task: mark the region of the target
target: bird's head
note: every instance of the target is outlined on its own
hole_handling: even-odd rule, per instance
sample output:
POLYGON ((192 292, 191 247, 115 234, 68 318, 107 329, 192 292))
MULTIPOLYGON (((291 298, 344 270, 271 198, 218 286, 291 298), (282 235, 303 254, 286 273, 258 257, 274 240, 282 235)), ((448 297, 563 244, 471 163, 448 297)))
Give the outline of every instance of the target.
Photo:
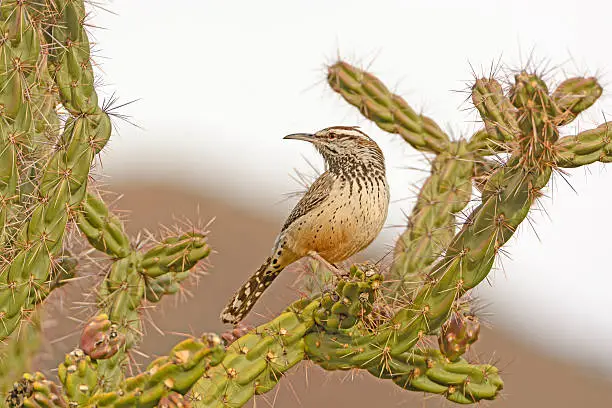
POLYGON ((380 149, 377 144, 364 133, 356 127, 340 126, 336 126, 323 129, 315 133, 298 133, 285 136, 284 139, 291 139, 307 141, 313 144, 321 154, 328 164, 332 165, 336 162, 356 161, 363 162, 371 162, 369 161, 381 162, 384 166, 384 160, 380 149))

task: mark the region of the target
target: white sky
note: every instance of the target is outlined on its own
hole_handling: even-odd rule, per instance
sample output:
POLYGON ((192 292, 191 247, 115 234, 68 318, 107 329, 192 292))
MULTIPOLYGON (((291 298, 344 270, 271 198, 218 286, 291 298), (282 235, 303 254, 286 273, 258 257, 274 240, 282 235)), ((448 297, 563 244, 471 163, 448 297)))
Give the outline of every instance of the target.
MULTIPOLYGON (((315 130, 332 125, 359 125, 381 145, 387 158, 393 203, 388 225, 402 224, 402 210, 409 212, 414 194, 409 186, 427 175, 410 167, 424 168, 422 156, 407 146, 401 139, 378 130, 326 87, 325 66, 339 55, 354 63, 367 67, 386 83, 454 135, 471 135, 476 126, 464 92, 474 71, 488 73, 490 65, 500 59, 511 68, 519 67, 533 53, 536 62, 561 67, 551 74, 555 78, 578 74, 597 75, 605 87, 610 84, 612 55, 608 50, 610 5, 596 1, 377 1, 154 1, 113 1, 105 5, 117 15, 95 10, 90 23, 105 29, 93 31, 106 95, 116 90, 122 102, 141 98, 120 112, 130 114, 143 129, 122 125, 103 157, 104 171, 116 179, 150 179, 181 184, 200 191, 214 190, 240 205, 284 217, 294 202, 280 202, 284 194, 298 188, 290 176, 294 168, 309 171, 302 155, 320 166, 321 162, 312 148, 303 143, 282 141, 283 134, 315 130)), ((609 260, 612 192, 612 171, 597 163, 586 169, 571 170, 571 183, 578 195, 558 177, 551 192, 553 199, 544 202, 548 214, 534 214, 537 236, 529 226, 523 227, 509 246, 511 258, 503 261, 503 270, 490 275, 495 286, 478 291, 485 297, 494 324, 514 330, 522 339, 541 345, 543 350, 578 360, 588 367, 605 370, 612 376, 612 268, 609 260)), ((600 122, 611 106, 605 94, 601 102, 576 124, 581 130, 600 122)), ((378 241, 379 245, 391 243, 400 230, 389 227, 378 241)))

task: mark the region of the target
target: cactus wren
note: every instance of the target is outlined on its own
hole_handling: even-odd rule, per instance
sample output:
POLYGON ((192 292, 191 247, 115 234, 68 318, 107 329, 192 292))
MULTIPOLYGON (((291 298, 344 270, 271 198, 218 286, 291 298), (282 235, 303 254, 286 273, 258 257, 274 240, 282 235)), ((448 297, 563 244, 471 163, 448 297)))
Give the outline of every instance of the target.
POLYGON ((311 142, 324 158, 326 170, 310 187, 290 214, 277 238, 271 255, 238 291, 220 315, 223 322, 236 324, 244 318, 264 291, 285 267, 305 256, 317 256, 330 263, 342 261, 368 246, 380 232, 386 219, 389 201, 389 192, 386 179, 384 158, 381 150, 375 142, 355 127, 336 126, 324 129, 314 134, 291 134, 284 138, 311 142))

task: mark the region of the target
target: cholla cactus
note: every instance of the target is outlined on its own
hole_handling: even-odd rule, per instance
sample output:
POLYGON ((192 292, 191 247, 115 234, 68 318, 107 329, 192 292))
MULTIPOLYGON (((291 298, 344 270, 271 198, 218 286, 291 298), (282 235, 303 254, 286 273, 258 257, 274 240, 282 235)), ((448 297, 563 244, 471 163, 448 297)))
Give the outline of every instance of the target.
MULTIPOLYGON (((93 374, 76 390, 66 385, 66 400, 82 399, 83 387, 88 386, 90 391, 112 389, 122 381, 127 352, 139 340, 140 326, 139 308, 144 301, 157 302, 163 295, 176 292, 199 260, 211 253, 204 234, 194 231, 166 238, 146 251, 133 249, 121 223, 94 194, 86 193, 94 156, 104 147, 111 133, 111 119, 98 105, 90 56, 90 46, 85 28, 86 11, 82 1, 4 1, 0 7, 1 47, 2 64, 0 106, 0 238, 3 254, 0 270, 0 338, 8 345, 2 350, 3 392, 11 373, 28 369, 27 363, 37 344, 38 323, 32 312, 52 291, 74 275, 75 264, 64 250, 65 236, 74 223, 93 247, 109 255, 114 262, 110 272, 101 284, 97 296, 102 315, 96 316, 84 329, 80 345, 99 361, 93 374)), ((23 380, 36 383, 42 376, 34 375, 23 380)), ((65 382, 73 376, 64 375, 65 382)))
POLYGON ((141 373, 130 378, 125 374, 129 351, 141 341, 140 306, 179 291, 181 283, 192 274, 199 261, 210 254, 205 232, 192 231, 165 238, 150 247, 133 246, 120 220, 88 186, 91 164, 111 135, 110 117, 98 106, 85 27, 86 12, 82 0, 11 1, 0 4, 0 58, 4 69, 0 75, 0 241, 4 254, 0 274, 0 336, 5 342, 0 368, 7 405, 17 407, 128 407, 177 406, 209 407, 242 406, 255 395, 271 391, 289 369, 307 359, 328 370, 361 369, 405 389, 438 394, 463 405, 497 397, 504 386, 496 367, 468 362, 463 356, 479 335, 479 321, 465 308, 468 292, 487 276, 500 250, 521 224, 556 168, 612 161, 612 140, 606 123, 577 135, 560 138, 558 127, 569 123, 598 99, 602 89, 594 78, 570 78, 550 92, 541 77, 526 71, 518 72, 506 91, 494 78, 477 78, 472 89, 472 100, 485 126, 468 140, 451 140, 432 119, 416 113, 402 98, 391 93, 376 77, 341 61, 329 66, 328 79, 331 88, 387 132, 398 134, 415 148, 433 156, 431 174, 421 189, 405 230, 397 241, 391 271, 382 271, 369 264, 353 266, 345 277, 335 279, 330 290, 297 300, 274 319, 245 333, 237 329, 229 337, 210 334, 180 342, 167 356, 156 359, 141 373), (38 373, 12 377, 15 386, 7 392, 7 378, 29 369, 28 361, 38 342, 39 330, 34 311, 53 290, 75 274, 76 261, 65 249, 66 231, 75 225, 91 247, 107 255, 112 265, 96 292, 96 313, 82 329, 79 348, 68 354, 58 369, 58 383, 38 373), (473 198, 472 185, 480 191, 479 203, 457 231, 457 216, 473 198), (509 158, 503 163, 489 157, 502 152, 509 158))
POLYGON ((2 85, 0 133, 2 171, 0 188, 2 192, 0 216, 4 257, 0 276, 0 339, 5 339, 28 317, 35 306, 46 298, 53 286, 52 267, 61 259, 65 233, 71 213, 77 209, 86 192, 89 172, 94 157, 106 143, 110 135, 111 125, 108 115, 98 107, 93 82, 88 39, 81 22, 85 15, 84 6, 76 2, 34 3, 19 1, 4 1, 0 7, 2 29, 1 54, 3 70, 0 79, 2 85), (59 126, 58 102, 65 108, 63 125, 59 126))

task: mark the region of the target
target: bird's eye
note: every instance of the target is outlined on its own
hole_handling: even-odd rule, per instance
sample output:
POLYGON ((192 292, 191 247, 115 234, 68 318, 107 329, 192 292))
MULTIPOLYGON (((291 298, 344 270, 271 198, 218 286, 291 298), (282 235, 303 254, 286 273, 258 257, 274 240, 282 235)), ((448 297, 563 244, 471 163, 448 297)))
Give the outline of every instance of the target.
POLYGON ((336 134, 334 133, 329 133, 328 136, 328 138, 332 140, 336 139, 336 134))

